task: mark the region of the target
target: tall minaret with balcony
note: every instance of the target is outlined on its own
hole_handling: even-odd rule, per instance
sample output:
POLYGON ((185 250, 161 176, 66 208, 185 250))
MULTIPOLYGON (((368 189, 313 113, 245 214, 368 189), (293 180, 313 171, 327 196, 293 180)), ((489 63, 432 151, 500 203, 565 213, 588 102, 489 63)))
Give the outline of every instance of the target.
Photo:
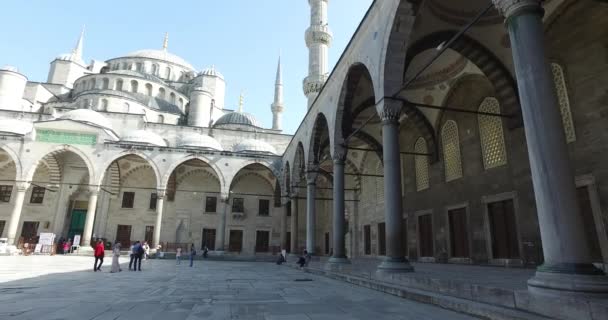
POLYGON ((311 8, 311 25, 306 31, 305 36, 306 44, 309 49, 309 75, 304 79, 303 86, 304 92, 308 99, 308 107, 309 109, 328 77, 328 49, 332 41, 332 34, 328 28, 327 12, 328 0, 308 0, 311 8))
POLYGON ((273 115, 273 119, 272 130, 282 130, 281 118, 284 110, 283 93, 283 86, 282 77, 281 62, 280 55, 277 68, 275 85, 274 100, 271 106, 271 110, 273 115))

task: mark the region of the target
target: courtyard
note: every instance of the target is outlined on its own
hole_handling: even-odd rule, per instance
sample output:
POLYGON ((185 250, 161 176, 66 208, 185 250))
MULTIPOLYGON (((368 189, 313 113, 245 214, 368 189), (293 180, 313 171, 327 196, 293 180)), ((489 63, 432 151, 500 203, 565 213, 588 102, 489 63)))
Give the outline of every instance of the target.
POLYGON ((121 259, 122 273, 110 273, 111 258, 107 257, 102 268, 103 272, 92 272, 93 258, 77 256, 2 256, 0 260, 0 319, 93 319, 97 320, 116 319, 349 319, 473 319, 467 316, 433 306, 414 302, 379 292, 303 272, 285 265, 280 266, 270 263, 196 260, 192 269, 185 260, 179 266, 172 260, 149 260, 142 263, 142 272, 129 272, 127 256, 121 259))

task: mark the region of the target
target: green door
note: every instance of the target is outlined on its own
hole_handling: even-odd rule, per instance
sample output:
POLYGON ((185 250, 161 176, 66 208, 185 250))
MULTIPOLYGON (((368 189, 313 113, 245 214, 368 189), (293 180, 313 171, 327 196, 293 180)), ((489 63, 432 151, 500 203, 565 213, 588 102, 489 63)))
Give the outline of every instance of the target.
POLYGON ((82 236, 84 229, 85 222, 87 210, 82 210, 76 209, 72 211, 72 215, 68 234, 68 238, 72 240, 73 241, 75 235, 80 235, 82 236))

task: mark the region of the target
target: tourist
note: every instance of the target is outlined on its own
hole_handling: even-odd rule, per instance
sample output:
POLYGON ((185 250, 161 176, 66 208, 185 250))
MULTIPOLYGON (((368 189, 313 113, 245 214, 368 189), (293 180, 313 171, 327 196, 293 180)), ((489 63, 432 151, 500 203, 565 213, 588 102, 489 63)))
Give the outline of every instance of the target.
POLYGON ((140 241, 136 241, 134 248, 134 256, 135 256, 134 260, 133 271, 141 271, 141 263, 143 256, 145 252, 142 244, 140 241))
POLYGON ((279 257, 276 263, 277 265, 281 265, 281 264, 286 262, 285 256, 284 258, 282 251, 280 254, 279 252, 279 257))
POLYGON ((181 250, 182 250, 179 246, 176 250, 176 265, 182 264, 181 263, 181 250))
POLYGON ((135 245, 136 243, 134 242, 130 247, 129 251, 130 255, 129 269, 130 271, 132 270, 132 266, 135 259, 135 250, 134 252, 135 245))
POLYGON ((105 252, 103 242, 102 240, 98 240, 94 253, 95 260, 94 267, 94 272, 99 271, 101 271, 101 267, 103 263, 104 255, 105 252), (97 264, 99 260, 99 265, 97 265, 97 264))
POLYGON ((71 239, 68 239, 63 245, 63 254, 69 253, 71 244, 71 239))
POLYGON ((116 242, 113 247, 113 251, 112 264, 111 273, 114 273, 122 271, 120 268, 119 260, 121 245, 119 242, 116 242))
POLYGON ((306 258, 308 254, 306 250, 304 250, 303 255, 301 255, 298 259, 297 263, 302 269, 306 264, 306 258))
POLYGON ((149 258, 150 248, 147 242, 144 242, 143 248, 144 250, 144 260, 147 260, 149 258))
POLYGON ((190 257, 190 267, 193 267, 193 262, 194 258, 196 255, 195 247, 193 243, 191 244, 190 257))
POLYGON ((205 260, 208 256, 208 247, 205 245, 204 244, 203 251, 203 258, 205 258, 205 260))

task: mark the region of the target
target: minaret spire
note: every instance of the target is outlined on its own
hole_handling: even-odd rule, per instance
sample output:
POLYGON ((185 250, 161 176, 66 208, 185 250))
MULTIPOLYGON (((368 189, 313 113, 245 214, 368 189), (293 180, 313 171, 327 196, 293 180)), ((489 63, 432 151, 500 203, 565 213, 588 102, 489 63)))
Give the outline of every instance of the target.
POLYGON ((309 75, 304 79, 303 90, 308 99, 308 108, 310 108, 313 102, 323 86, 328 77, 328 49, 331 44, 333 36, 328 26, 327 12, 328 0, 309 0, 309 4, 311 8, 311 15, 310 26, 306 31, 305 36, 306 44, 309 50, 309 75))
POLYGON ((168 32, 166 32, 164 37, 163 44, 163 50, 166 51, 167 51, 168 46, 168 42, 169 38, 168 32))
POLYGON ((277 67, 275 84, 274 101, 271 106, 271 110, 273 114, 273 121, 272 130, 282 130, 281 119, 282 113, 284 109, 283 96, 282 68, 281 67, 281 58, 279 54, 278 64, 277 67))
POLYGON ((241 93, 239 97, 239 101, 238 112, 241 113, 243 112, 244 97, 244 93, 242 90, 241 93))
POLYGON ((72 51, 71 55, 72 61, 78 62, 82 64, 83 62, 82 56, 83 48, 83 42, 84 38, 85 26, 83 25, 79 38, 76 44, 76 45, 72 51))

